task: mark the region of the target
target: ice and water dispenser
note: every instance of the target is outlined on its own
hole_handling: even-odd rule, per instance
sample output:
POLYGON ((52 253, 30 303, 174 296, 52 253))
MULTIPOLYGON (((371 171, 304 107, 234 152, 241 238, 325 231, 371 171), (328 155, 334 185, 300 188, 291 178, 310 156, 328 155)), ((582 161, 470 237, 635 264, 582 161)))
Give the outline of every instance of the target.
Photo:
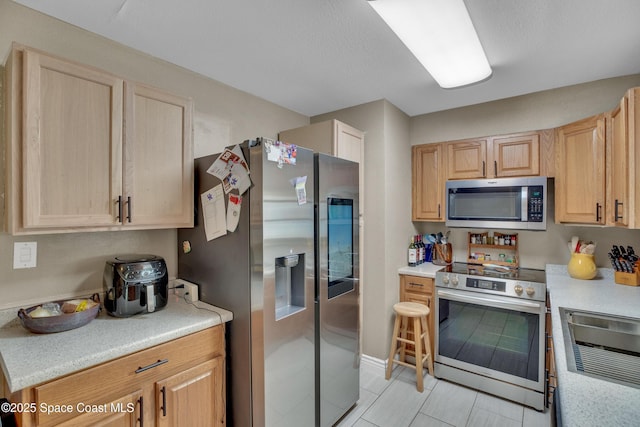
POLYGON ((275 309, 276 321, 305 309, 305 253, 300 254, 294 254, 276 258, 275 269, 276 288, 275 303, 275 309))

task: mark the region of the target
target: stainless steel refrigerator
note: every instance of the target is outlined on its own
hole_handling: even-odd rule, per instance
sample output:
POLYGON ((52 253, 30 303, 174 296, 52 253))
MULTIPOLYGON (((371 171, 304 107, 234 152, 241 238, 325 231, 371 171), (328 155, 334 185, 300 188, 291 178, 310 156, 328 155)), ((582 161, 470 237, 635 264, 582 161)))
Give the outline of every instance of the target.
POLYGON ((200 195, 219 184, 220 180, 206 172, 219 155, 203 157, 195 160, 196 217, 194 229, 179 229, 178 277, 198 284, 200 300, 232 311, 234 318, 227 326, 227 419, 230 426, 331 426, 354 405, 359 397, 358 218, 358 164, 318 153, 299 147, 288 147, 290 157, 284 160, 273 153, 274 141, 260 138, 240 145, 250 170, 251 188, 243 194, 238 225, 234 231, 210 241, 206 240, 200 195))

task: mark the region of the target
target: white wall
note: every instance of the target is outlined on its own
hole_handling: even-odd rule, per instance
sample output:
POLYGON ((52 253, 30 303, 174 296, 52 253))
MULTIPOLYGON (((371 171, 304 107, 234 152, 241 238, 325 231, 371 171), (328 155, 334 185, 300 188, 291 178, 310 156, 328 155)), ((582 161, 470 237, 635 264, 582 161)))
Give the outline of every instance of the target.
MULTIPOLYGON (((196 157, 218 152, 222 147, 260 136, 275 138, 280 130, 298 127, 309 123, 309 118, 181 68, 139 52, 26 8, 9 0, 0 0, 0 64, 5 62, 13 41, 75 61, 100 68, 126 78, 155 86, 176 94, 193 98, 195 110, 194 131, 194 149, 196 157)), ((176 275, 178 246, 176 230, 82 233, 17 237, 0 232, 0 308, 26 305, 68 295, 82 294, 102 287, 102 275, 105 260, 117 253, 151 253, 162 256, 166 259, 171 277, 176 275), (38 267, 27 270, 13 270, 13 243, 23 241, 36 241, 38 245, 38 267)), ((0 166, 0 176, 5 174, 4 160, 0 166)), ((2 125, 2 139, 5 133, 2 125)))

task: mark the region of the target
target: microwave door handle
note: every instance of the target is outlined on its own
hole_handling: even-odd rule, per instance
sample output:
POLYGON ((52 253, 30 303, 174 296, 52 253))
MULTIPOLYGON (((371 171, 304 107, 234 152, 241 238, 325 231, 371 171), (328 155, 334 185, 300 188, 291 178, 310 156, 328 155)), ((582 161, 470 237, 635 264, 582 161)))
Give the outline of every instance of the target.
POLYGON ((526 301, 510 302, 506 302, 501 300, 493 299, 489 297, 477 297, 469 295, 461 295, 460 293, 456 293, 440 290, 437 293, 438 298, 443 297, 452 300, 487 306, 488 305, 500 308, 537 313, 540 311, 541 307, 540 303, 534 303, 526 301))
POLYGON ((521 196, 521 221, 523 222, 527 222, 528 220, 528 198, 529 200, 528 193, 528 189, 527 185, 522 187, 521 196))

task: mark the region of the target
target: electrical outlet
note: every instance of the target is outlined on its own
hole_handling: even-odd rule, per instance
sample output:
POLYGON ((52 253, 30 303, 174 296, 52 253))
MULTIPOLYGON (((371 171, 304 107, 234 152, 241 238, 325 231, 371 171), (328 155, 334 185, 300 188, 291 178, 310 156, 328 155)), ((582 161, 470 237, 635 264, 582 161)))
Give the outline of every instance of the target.
POLYGON ((14 263, 13 268, 15 269, 32 268, 36 267, 37 261, 37 242, 14 242, 14 263))
POLYGON ((180 296, 183 296, 186 300, 186 301, 194 303, 194 302, 198 301, 198 286, 195 284, 182 279, 178 279, 174 281, 174 286, 179 286, 181 285, 185 287, 182 289, 176 289, 176 293, 180 296))
POLYGON ((192 283, 187 283, 189 284, 185 284, 185 297, 187 301, 194 303, 199 300, 198 299, 199 295, 198 294, 198 286, 192 283))

